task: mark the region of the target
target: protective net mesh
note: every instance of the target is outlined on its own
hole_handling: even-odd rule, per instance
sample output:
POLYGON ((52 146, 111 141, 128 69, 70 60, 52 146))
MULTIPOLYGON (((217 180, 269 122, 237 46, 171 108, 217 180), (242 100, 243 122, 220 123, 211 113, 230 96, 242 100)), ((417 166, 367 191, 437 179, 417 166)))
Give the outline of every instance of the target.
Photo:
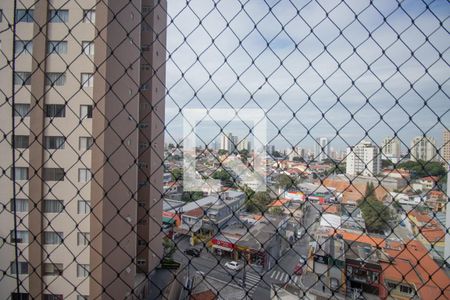
POLYGON ((253 299, 449 299, 450 211, 446 213, 450 154, 449 45, 449 5, 447 1, 380 1, 202 0, 180 1, 152 0, 13 0, 0 2, 0 200, 0 299, 253 299))

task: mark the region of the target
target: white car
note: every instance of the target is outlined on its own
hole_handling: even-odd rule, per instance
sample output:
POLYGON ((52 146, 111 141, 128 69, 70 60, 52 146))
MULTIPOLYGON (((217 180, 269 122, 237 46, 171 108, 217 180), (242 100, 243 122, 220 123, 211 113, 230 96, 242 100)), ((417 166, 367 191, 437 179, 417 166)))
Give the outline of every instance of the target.
POLYGON ((225 262, 225 267, 228 267, 226 268, 236 271, 240 271, 238 270, 242 269, 243 265, 235 261, 231 261, 226 263, 225 262))
POLYGON ((306 259, 302 256, 300 256, 299 261, 299 262, 301 265, 305 265, 306 263, 306 259))

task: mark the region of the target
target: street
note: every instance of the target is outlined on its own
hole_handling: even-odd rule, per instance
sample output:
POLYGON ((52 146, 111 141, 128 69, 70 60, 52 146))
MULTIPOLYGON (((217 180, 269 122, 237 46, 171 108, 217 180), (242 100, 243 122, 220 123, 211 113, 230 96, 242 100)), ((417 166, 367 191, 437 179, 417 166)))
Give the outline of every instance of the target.
MULTIPOLYGON (((174 255, 174 259, 182 264, 186 270, 186 274, 191 277, 195 274, 198 276, 203 276, 205 281, 219 281, 229 286, 234 286, 237 291, 241 291, 246 298, 251 299, 270 299, 270 284, 275 283, 281 284, 289 282, 298 285, 300 281, 300 276, 294 274, 294 269, 299 261, 300 256, 307 258, 308 245, 316 225, 314 224, 315 220, 319 214, 319 208, 313 204, 305 203, 304 228, 304 233, 300 239, 295 242, 291 248, 288 246, 277 260, 275 256, 267 270, 263 270, 261 266, 248 265, 239 271, 234 271, 230 270, 224 266, 229 259, 221 257, 209 252, 207 248, 202 248, 197 245, 196 248, 201 250, 200 257, 194 257, 186 255, 183 251, 191 247, 189 243, 189 237, 184 237, 176 240, 177 250, 174 255)), ((218 290, 221 298, 227 299, 227 295, 218 290)))

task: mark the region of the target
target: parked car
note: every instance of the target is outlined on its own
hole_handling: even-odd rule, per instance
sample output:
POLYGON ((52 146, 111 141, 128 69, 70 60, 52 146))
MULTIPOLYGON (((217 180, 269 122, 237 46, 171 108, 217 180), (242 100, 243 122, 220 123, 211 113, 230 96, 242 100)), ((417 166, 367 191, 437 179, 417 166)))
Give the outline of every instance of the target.
POLYGON ((306 265, 306 258, 302 256, 300 256, 299 261, 299 263, 298 264, 302 266, 306 265))
POLYGON ((191 256, 198 257, 200 256, 200 250, 195 248, 189 248, 184 250, 184 253, 191 256))
POLYGON ((236 271, 238 271, 243 268, 243 265, 235 261, 232 261, 225 263, 225 267, 227 267, 229 269, 236 271))

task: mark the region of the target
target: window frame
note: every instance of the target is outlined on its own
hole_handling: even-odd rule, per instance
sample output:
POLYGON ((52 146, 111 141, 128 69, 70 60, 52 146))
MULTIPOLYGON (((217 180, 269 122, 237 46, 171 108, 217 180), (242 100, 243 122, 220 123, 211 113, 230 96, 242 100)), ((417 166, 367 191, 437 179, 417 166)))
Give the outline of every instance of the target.
POLYGON ((42 208, 43 213, 54 213, 56 214, 63 213, 65 208, 64 204, 64 200, 52 199, 43 199, 43 203, 42 208), (47 206, 51 203, 53 203, 49 206, 47 206))
POLYGON ((28 149, 29 147, 29 135, 15 135, 13 136, 14 144, 14 149, 28 149))
POLYGON ((18 8, 20 9, 16 9, 15 14, 15 23, 33 23, 34 21, 34 9, 22 8, 18 8), (23 13, 22 14, 19 18, 19 13, 23 13))
POLYGON ((55 40, 50 40, 48 41, 47 42, 47 54, 52 55, 50 54, 55 54, 62 55, 67 54, 68 50, 68 42, 64 40, 57 41, 55 40))
POLYGON ((63 118, 67 115, 65 113, 66 107, 66 105, 64 104, 45 104, 45 117, 48 118, 63 118))
POLYGON ((31 85, 31 72, 21 71, 16 71, 15 73, 14 71, 14 76, 13 81, 14 79, 14 85, 23 86, 27 85, 25 86, 31 85))
POLYGON ((86 151, 91 149, 93 144, 93 139, 92 137, 82 136, 80 137, 79 138, 79 150, 82 151, 86 151))
POLYGON ((69 22, 69 10, 67 9, 50 9, 48 14, 49 18, 48 22, 51 23, 64 23, 64 24, 69 22))
POLYGON ((46 181, 64 181, 65 177, 65 172, 64 168, 48 168, 44 167, 43 170, 43 180, 46 181))
POLYGON ((44 149, 47 150, 61 150, 65 148, 65 146, 66 138, 63 136, 45 136, 44 139, 44 149))
POLYGON ((92 117, 93 110, 93 106, 88 104, 81 104, 80 107, 80 116, 79 114, 80 120, 88 119, 91 119, 92 117), (87 109, 86 110, 86 111, 83 110, 87 109))
POLYGON ((64 234, 63 232, 49 231, 44 231, 43 244, 44 245, 61 245, 64 241, 64 234))

